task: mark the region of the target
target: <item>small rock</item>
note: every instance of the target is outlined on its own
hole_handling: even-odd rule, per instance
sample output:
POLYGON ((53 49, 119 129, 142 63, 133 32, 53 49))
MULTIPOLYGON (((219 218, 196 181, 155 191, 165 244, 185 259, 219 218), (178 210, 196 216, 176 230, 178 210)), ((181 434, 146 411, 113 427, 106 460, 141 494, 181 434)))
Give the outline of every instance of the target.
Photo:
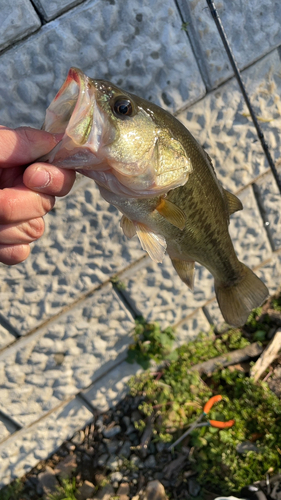
POLYGON ((125 433, 127 434, 125 435, 128 435, 132 434, 135 430, 135 428, 133 424, 130 424, 127 429, 125 433))
POLYGON ((121 460, 115 455, 110 457, 106 464, 107 467, 113 471, 116 471, 122 464, 122 460, 121 460))
POLYGON ((199 493, 201 488, 199 484, 198 483, 195 478, 191 477, 188 481, 188 488, 190 495, 194 496, 195 498, 199 493))
POLYGON ((98 431, 101 432, 102 432, 104 428, 103 419, 102 417, 99 417, 95 423, 95 425, 98 431))
POLYGON ((115 454, 120 445, 120 441, 114 440, 105 439, 104 441, 107 447, 109 454, 111 455, 115 454))
POLYGON ((134 455, 131 455, 130 460, 131 464, 136 467, 138 468, 140 464, 140 458, 136 455, 132 454, 134 455))
POLYGON ((166 444, 163 442, 158 442, 156 445, 157 450, 159 453, 163 452, 163 451, 165 448, 166 444))
POLYGON ((71 440, 73 444, 77 445, 77 446, 81 445, 84 441, 85 435, 83 430, 76 432, 71 440))
POLYGON ((122 457, 128 458, 130 456, 131 452, 131 445, 130 441, 125 441, 122 446, 120 450, 119 455, 120 457, 124 456, 122 457))
POLYGON ((127 430, 129 426, 131 422, 130 423, 130 418, 128 416, 124 416, 122 419, 122 422, 126 428, 127 430))
POLYGON ((131 415, 131 422, 135 422, 141 419, 142 417, 141 413, 137 410, 134 410, 131 415))
POLYGON ((117 494, 118 496, 123 495, 129 495, 129 484, 127 483, 121 483, 118 489, 117 494))
POLYGON ((106 463, 108 459, 109 455, 106 453, 105 453, 101 455, 98 460, 98 465, 101 466, 105 466, 106 463))
POLYGON ((63 478, 69 477, 71 473, 77 466, 76 460, 76 456, 74 455, 68 455, 65 459, 57 464, 55 469, 54 472, 59 475, 63 478))
POLYGON ((95 490, 95 486, 91 482, 86 480, 81 487, 78 488, 77 495, 77 499, 80 500, 87 500, 87 498, 91 497, 93 494, 95 490))
POLYGON ((121 483, 117 491, 117 495, 119 498, 119 500, 129 500, 129 491, 130 491, 128 483, 121 483))
POLYGON ((117 481, 118 483, 122 480, 123 476, 121 472, 116 471, 116 472, 111 473, 110 478, 111 478, 111 482, 117 481))
POLYGON ((108 484, 98 492, 98 494, 92 499, 95 500, 112 500, 112 497, 114 497, 114 490, 112 486, 113 485, 108 484))
POLYGON ((44 493, 48 496, 57 492, 57 488, 59 485, 54 471, 51 467, 47 466, 45 472, 42 472, 38 474, 39 487, 41 487, 44 493))
POLYGON ((121 432, 121 427, 118 425, 116 425, 110 428, 106 429, 105 428, 102 432, 104 437, 107 438, 111 438, 115 436, 121 432))
POLYGON ((151 469, 155 468, 156 464, 155 456, 154 455, 150 455, 144 462, 144 467, 147 468, 151 469))
POLYGON ((157 480, 153 480, 153 481, 148 482, 145 493, 144 498, 144 500, 167 500, 167 499, 163 485, 157 480))

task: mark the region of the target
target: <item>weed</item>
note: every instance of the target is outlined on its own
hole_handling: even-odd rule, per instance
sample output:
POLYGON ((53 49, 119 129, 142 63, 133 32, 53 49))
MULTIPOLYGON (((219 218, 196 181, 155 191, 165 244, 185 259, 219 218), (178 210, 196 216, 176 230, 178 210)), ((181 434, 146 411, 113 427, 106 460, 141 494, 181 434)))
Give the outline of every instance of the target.
MULTIPOLYGON (((262 479, 269 470, 273 473, 278 473, 280 469, 281 427, 281 402, 269 389, 266 383, 261 382, 255 383, 242 372, 223 369, 214 373, 211 378, 202 379, 197 372, 192 370, 193 365, 244 347, 250 343, 244 336, 240 329, 231 329, 225 333, 215 336, 212 331, 208 334, 200 334, 196 340, 171 351, 171 337, 168 342, 170 361, 155 373, 145 372, 131 380, 129 384, 133 396, 142 396, 142 401, 138 408, 144 416, 142 422, 149 416, 153 416, 153 440, 167 442, 173 441, 182 434, 184 429, 198 416, 209 397, 215 394, 223 394, 223 400, 213 408, 207 416, 212 420, 220 420, 225 421, 235 419, 235 426, 226 430, 221 430, 208 426, 195 429, 189 436, 189 446, 193 447, 193 468, 197 471, 199 483, 210 491, 219 493, 223 491, 225 495, 238 492, 243 486, 262 479)), ((150 359, 160 360, 167 359, 165 344, 161 345, 162 338, 160 328, 158 324, 148 325, 142 320, 136 327, 135 337, 136 345, 131 348, 136 360, 146 361, 148 367, 150 359)), ((264 341, 271 325, 266 315, 262 316, 260 307, 251 314, 245 327, 245 331, 252 340, 264 341)), ((142 423, 139 432, 143 431, 142 423)))
POLYGON ((134 343, 129 348, 127 359, 128 363, 133 363, 135 361, 141 365, 144 369, 148 368, 152 359, 158 363, 164 360, 176 360, 177 356, 176 350, 172 352, 172 348, 175 337, 172 327, 169 327, 162 331, 158 323, 147 323, 142 316, 138 316, 135 321, 136 324, 134 334, 134 343))
POLYGON ((22 497, 23 483, 19 480, 17 479, 7 486, 0 491, 0 500, 17 500, 25 498, 26 497, 22 497))
POLYGON ((57 492, 53 494, 51 494, 47 496, 47 500, 77 500, 76 495, 75 497, 76 487, 76 481, 74 476, 72 479, 68 478, 64 479, 61 479, 61 483, 62 484, 57 487, 57 492))

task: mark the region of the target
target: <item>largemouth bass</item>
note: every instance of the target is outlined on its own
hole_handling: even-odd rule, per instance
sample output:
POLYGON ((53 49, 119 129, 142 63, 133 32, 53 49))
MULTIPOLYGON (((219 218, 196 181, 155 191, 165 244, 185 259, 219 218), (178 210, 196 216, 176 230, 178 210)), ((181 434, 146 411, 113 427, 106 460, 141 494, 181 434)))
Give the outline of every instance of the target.
POLYGON ((268 290, 259 278, 245 265, 238 260, 228 231, 229 217, 232 213, 243 208, 238 198, 224 189, 218 181, 210 158, 185 127, 168 112, 141 98, 120 89, 108 81, 91 79, 76 68, 71 68, 66 80, 47 110, 43 129, 49 132, 63 134, 62 140, 43 160, 63 168, 74 169, 95 180, 104 199, 116 207, 123 214, 120 223, 125 235, 130 238, 137 234, 143 248, 155 262, 161 262, 166 250, 180 279, 192 289, 195 261, 206 267, 214 277, 216 297, 226 323, 235 326, 243 325, 252 309, 261 305, 268 295, 268 290))

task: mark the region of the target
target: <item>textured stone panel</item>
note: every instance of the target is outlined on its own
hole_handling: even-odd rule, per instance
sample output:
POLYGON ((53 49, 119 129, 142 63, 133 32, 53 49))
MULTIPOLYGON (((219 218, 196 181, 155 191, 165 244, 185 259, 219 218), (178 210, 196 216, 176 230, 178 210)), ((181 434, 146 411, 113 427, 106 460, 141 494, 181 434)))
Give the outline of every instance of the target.
POLYGON ((175 325, 175 334, 176 338, 174 346, 177 347, 190 341, 195 339, 201 331, 207 333, 210 329, 210 325, 203 312, 200 308, 195 314, 189 317, 184 319, 177 325, 175 325))
POLYGON ((271 259, 265 264, 256 271, 256 273, 266 284, 269 290, 269 294, 272 295, 276 293, 280 289, 281 283, 281 253, 278 252, 273 254, 271 259))
POLYGON ((258 207, 254 196, 252 187, 250 186, 241 192, 240 192, 238 196, 243 205, 243 210, 232 215, 230 219, 230 234, 232 238, 236 252, 240 260, 251 268, 253 268, 257 266, 267 259, 271 257, 272 253, 270 245, 258 207))
MULTIPOLYGON (((234 55, 240 68, 247 66, 270 51, 281 43, 281 5, 279 0, 252 0, 248 1, 240 0, 225 0, 216 2, 216 6, 234 55)), ((213 88, 233 74, 227 55, 213 19, 205 0, 197 0, 191 1, 179 0, 179 4, 187 22, 187 31, 192 40, 193 47, 201 66, 208 87, 213 88)))
POLYGON ((185 33, 181 29, 181 21, 174 2, 158 0, 152 3, 148 0, 142 0, 133 4, 128 0, 120 2, 92 1, 77 7, 55 20, 42 27, 39 33, 31 37, 19 46, 0 57, 0 71, 2 75, 0 86, 0 123, 10 126, 23 125, 41 126, 46 108, 65 79, 70 66, 77 66, 90 76, 110 80, 124 88, 173 110, 192 102, 204 95, 205 89, 190 45, 185 33))
POLYGON ((49 21, 54 18, 61 14, 67 10, 77 5, 84 0, 33 0, 38 10, 45 20, 49 21))
POLYGON ((0 358, 0 411, 3 410, 21 425, 29 425, 57 406, 62 402, 87 387, 118 363, 125 355, 126 348, 131 341, 131 333, 134 323, 121 301, 112 289, 112 285, 107 285, 43 330, 37 332, 32 336, 18 341, 17 345, 6 350, 0 358))
MULTIPOLYGON (((0 324, 0 350, 4 348, 11 343, 15 341, 16 337, 9 332, 5 327, 0 324)), ((1 296, 1 291, 0 293, 0 298, 1 296)))
POLYGON ((126 289, 122 292, 132 307, 138 314, 142 315, 149 321, 156 321, 160 323, 163 328, 173 325, 178 322, 183 318, 193 313, 193 311, 201 306, 214 295, 213 284, 213 279, 210 273, 203 266, 196 265, 194 288, 194 293, 181 281, 173 267, 168 256, 166 255, 162 264, 157 264, 149 260, 143 261, 143 268, 135 270, 133 267, 129 272, 120 277, 121 281, 126 285, 126 289))
MULTIPOLYGON (((266 141, 270 148, 270 152, 277 165, 280 165, 281 139, 281 73, 280 48, 279 52, 276 50, 243 72, 243 76, 249 96, 258 120, 260 126, 264 134, 266 141)), ((243 115, 248 119, 249 124, 251 121, 248 110, 244 103, 243 115)))
POLYGON ((8 267, 0 264, 0 290, 1 296, 0 311, 19 334, 23 335, 60 311, 64 306, 72 304, 75 300, 110 278, 110 276, 126 267, 144 254, 136 237, 130 241, 124 237, 119 224, 121 217, 117 210, 102 199, 93 180, 84 178, 82 184, 69 195, 62 200, 58 200, 54 209, 45 217, 46 229, 42 238, 34 244, 30 257, 23 263, 12 267, 8 267))
POLYGON ((93 407, 101 412, 105 412, 110 408, 115 406, 124 398, 128 391, 128 387, 127 384, 130 378, 134 376, 142 370, 138 363, 130 364, 124 361, 99 380, 93 384, 90 388, 83 392, 83 395, 92 406, 93 407))
POLYGON ((10 2, 6 0, 0 0, 0 24, 1 28, 0 33, 0 50, 2 50, 6 47, 26 36, 38 29, 41 25, 41 22, 29 0, 14 0, 10 2))
POLYGON ((246 113, 244 101, 236 80, 233 79, 217 90, 209 94, 202 100, 181 113, 177 117, 190 131, 197 141, 201 144, 212 159, 218 178, 226 189, 235 192, 251 182, 268 168, 267 162, 260 143, 257 139, 256 130, 253 124, 245 114, 246 113))
POLYGON ((261 205, 263 210, 266 227, 272 241, 275 249, 281 248, 281 196, 278 187, 274 178, 270 171, 267 175, 263 176, 257 181, 256 186, 259 198, 259 202, 261 205))
POLYGON ((76 431, 81 429, 93 419, 93 415, 80 399, 74 399, 61 407, 32 426, 17 432, 0 446, 0 487, 1 487, 11 482, 11 480, 24 475, 41 460, 45 459, 50 455, 66 440, 73 436, 76 431))

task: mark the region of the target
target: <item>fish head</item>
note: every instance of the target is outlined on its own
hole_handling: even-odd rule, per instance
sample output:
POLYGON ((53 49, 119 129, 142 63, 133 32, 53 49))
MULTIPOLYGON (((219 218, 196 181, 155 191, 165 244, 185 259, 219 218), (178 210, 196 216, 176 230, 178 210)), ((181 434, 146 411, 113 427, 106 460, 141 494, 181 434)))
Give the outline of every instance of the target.
POLYGON ((165 193, 171 189, 185 184, 192 169, 190 160, 183 146, 170 130, 169 120, 174 118, 163 110, 145 100, 123 90, 108 81, 91 79, 78 69, 71 68, 64 83, 47 110, 43 129, 52 133, 62 134, 62 141, 49 153, 48 162, 64 168, 72 168, 94 179, 98 185, 114 193, 134 197, 151 197, 165 193))

